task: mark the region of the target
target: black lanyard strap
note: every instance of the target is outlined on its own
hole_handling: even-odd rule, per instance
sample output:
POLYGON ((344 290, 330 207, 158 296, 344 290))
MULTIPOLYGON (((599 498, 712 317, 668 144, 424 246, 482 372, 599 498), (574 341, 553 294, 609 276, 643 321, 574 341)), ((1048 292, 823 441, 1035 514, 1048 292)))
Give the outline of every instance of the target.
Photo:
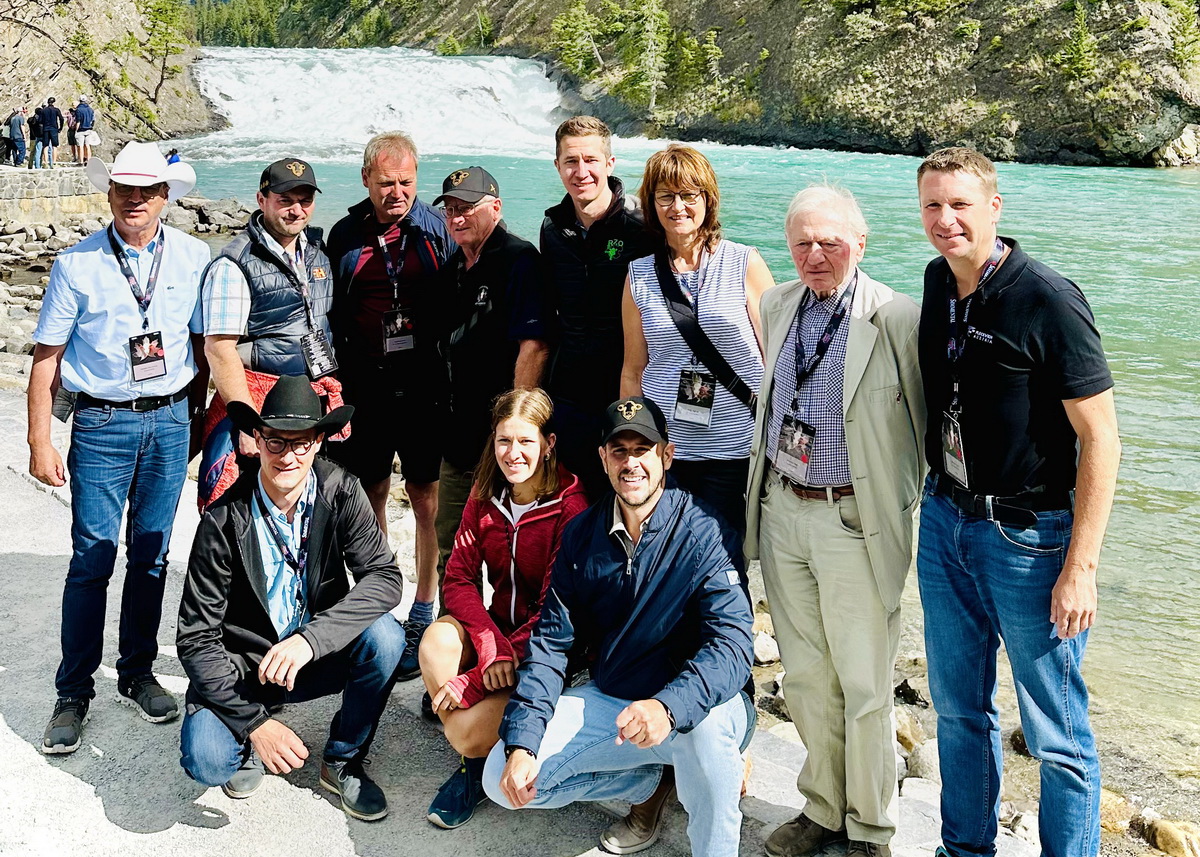
MULTIPOLYGON (((997 237, 994 246, 980 276, 977 288, 963 302, 961 322, 958 317, 958 301, 952 292, 949 298, 949 322, 950 334, 947 347, 947 356, 950 368, 950 375, 952 386, 950 409, 953 414, 961 411, 959 400, 960 380, 958 364, 964 354, 972 328, 969 324, 969 318, 975 297, 979 290, 994 274, 998 268, 1005 252, 1005 244, 997 237)), ((955 288, 951 275, 951 290, 955 288)))
POLYGON ((853 280, 844 292, 817 344, 812 359, 808 359, 803 340, 803 315, 808 304, 816 299, 811 290, 807 291, 797 310, 796 320, 795 351, 794 355, 796 379, 792 410, 794 415, 799 410, 799 394, 803 384, 811 377, 827 352, 849 310, 858 277, 857 270, 853 280))
POLYGON ((386 232, 378 235, 378 243, 385 269, 385 273, 393 291, 393 304, 394 308, 399 302, 400 285, 399 279, 405 265, 408 237, 407 233, 401 229, 401 237, 398 256, 398 262, 392 259, 386 238, 386 232))
POLYGON ((148 312, 156 286, 162 261, 165 236, 161 226, 155 240, 154 257, 144 292, 134 273, 124 250, 117 239, 114 228, 110 223, 108 230, 109 242, 122 273, 129 285, 142 317, 142 326, 144 331, 149 330, 148 312))
POLYGON ((310 511, 304 517, 302 528, 300 545, 298 553, 294 553, 285 540, 282 532, 270 512, 266 501, 262 495, 261 488, 255 487, 254 495, 269 533, 280 550, 285 562, 299 578, 303 578, 306 566, 307 557, 308 541, 313 516, 310 511))

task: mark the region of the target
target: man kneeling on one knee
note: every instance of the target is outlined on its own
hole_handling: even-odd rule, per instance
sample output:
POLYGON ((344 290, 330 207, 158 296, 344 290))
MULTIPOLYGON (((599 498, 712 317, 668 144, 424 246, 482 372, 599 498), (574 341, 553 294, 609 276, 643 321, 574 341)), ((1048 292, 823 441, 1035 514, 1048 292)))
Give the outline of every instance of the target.
POLYGON ((229 402, 229 415, 236 426, 257 441, 261 467, 247 473, 203 515, 193 546, 178 621, 178 654, 190 681, 181 739, 182 765, 189 776, 234 798, 246 798, 262 783, 263 767, 280 775, 301 767, 309 754, 304 742, 274 715, 283 706, 341 692, 343 705, 331 723, 320 772, 320 785, 339 796, 345 813, 366 821, 385 817, 388 803, 381 789, 365 775, 362 765, 390 692, 404 646, 404 629, 387 614, 402 598, 402 577, 359 481, 329 461, 314 461, 324 438, 343 429, 354 408, 339 407, 322 418, 320 401, 306 376, 283 376, 266 396, 260 415, 243 402, 229 402), (350 588, 347 570, 357 583, 350 588))
MULTIPOLYGON (((491 752, 484 771, 484 789, 494 801, 508 808, 558 808, 577 801, 625 800, 640 805, 657 792, 665 766, 675 766, 679 798, 689 815, 688 832, 693 853, 701 857, 737 855, 741 820, 739 801, 743 770, 741 753, 753 729, 753 707, 740 691, 750 675, 752 613, 733 560, 737 539, 726 525, 697 505, 688 493, 665 482, 673 454, 662 412, 648 399, 633 396, 608 407, 600 455, 614 492, 571 521, 565 530, 541 612, 500 730, 502 740, 491 752), (564 691, 569 651, 577 644, 588 654, 592 680, 564 691)), ((600 844, 621 854, 648 847, 656 837, 639 837, 632 848, 610 829, 600 844)))

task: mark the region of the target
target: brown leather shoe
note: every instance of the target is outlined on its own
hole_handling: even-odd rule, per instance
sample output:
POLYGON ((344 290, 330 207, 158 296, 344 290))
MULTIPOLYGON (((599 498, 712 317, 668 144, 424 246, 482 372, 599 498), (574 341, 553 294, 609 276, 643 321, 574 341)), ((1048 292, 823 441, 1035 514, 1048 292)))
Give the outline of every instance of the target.
POLYGON ((829 845, 845 842, 848 838, 845 829, 835 831, 825 828, 801 814, 793 820, 782 825, 773 832, 766 841, 766 852, 774 857, 807 857, 818 852, 829 845))
POLYGON ((659 786, 645 802, 631 806, 628 815, 610 826, 600 837, 600 848, 615 854, 630 854, 642 851, 652 846, 659 838, 662 816, 668 800, 675 792, 675 782, 673 766, 664 766, 659 786))
POLYGON ((847 857, 891 857, 892 853, 889 844, 881 844, 862 841, 851 841, 848 846, 847 857))

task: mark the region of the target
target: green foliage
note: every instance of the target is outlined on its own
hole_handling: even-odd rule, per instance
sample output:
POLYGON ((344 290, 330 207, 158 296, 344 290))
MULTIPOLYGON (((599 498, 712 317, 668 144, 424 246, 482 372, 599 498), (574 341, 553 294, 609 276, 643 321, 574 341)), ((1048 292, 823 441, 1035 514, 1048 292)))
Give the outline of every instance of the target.
POLYGON ((987 50, 990 52, 999 52, 1003 47, 1003 39, 998 35, 992 38, 988 45, 987 50))
POLYGON ((660 0, 643 0, 626 12, 628 24, 618 43, 619 54, 627 72, 619 87, 620 93, 632 103, 645 105, 651 113, 656 109, 658 96, 666 81, 668 45, 671 34, 669 14, 660 0))
POLYGON ((600 18, 588 11, 586 0, 573 0, 570 6, 552 20, 549 46, 558 56, 563 65, 578 75, 589 76, 592 72, 603 69, 603 62, 594 38, 603 30, 600 18))
POLYGON ((435 52, 439 55, 444 56, 455 56, 463 54, 463 45, 453 34, 449 34, 438 43, 435 48, 435 52))
POLYGON ((75 64, 85 71, 98 71, 98 57, 95 46, 90 33, 80 27, 71 33, 67 40, 67 45, 73 53, 75 64))
POLYGON ((121 38, 112 40, 106 43, 103 47, 103 51, 122 57, 128 56, 138 52, 142 45, 133 33, 128 33, 121 38))
POLYGON ((495 44, 495 34, 494 23, 488 11, 480 5, 475 8, 476 24, 471 33, 471 43, 481 48, 488 48, 495 44))
POLYGON ((1052 57, 1052 61, 1058 66, 1068 78, 1076 80, 1087 80, 1094 76, 1097 66, 1097 40, 1090 31, 1087 24, 1087 12, 1084 4, 1076 0, 1074 24, 1061 49, 1052 57))
POLYGON ((968 40, 973 40, 978 36, 981 26, 981 21, 974 19, 966 19, 959 24, 954 31, 956 36, 968 40))
POLYGON ((1197 19, 1197 8, 1184 0, 1164 0, 1164 4, 1170 12, 1171 19, 1170 32, 1172 40, 1172 58, 1182 70, 1200 61, 1200 26, 1197 19))
POLYGON ((1129 33, 1138 32, 1149 26, 1150 21, 1148 16, 1143 15, 1125 22, 1120 28, 1122 33, 1129 33))
POLYGON ((201 44, 210 45, 276 47, 281 45, 278 24, 280 17, 280 8, 269 0, 195 0, 193 8, 193 20, 197 39, 201 44))
POLYGON ((158 69, 158 77, 150 101, 157 103, 160 92, 166 81, 181 74, 183 70, 181 66, 170 64, 169 59, 184 52, 193 43, 190 36, 191 20, 185 0, 138 0, 137 7, 143 19, 149 37, 142 47, 147 57, 158 69))

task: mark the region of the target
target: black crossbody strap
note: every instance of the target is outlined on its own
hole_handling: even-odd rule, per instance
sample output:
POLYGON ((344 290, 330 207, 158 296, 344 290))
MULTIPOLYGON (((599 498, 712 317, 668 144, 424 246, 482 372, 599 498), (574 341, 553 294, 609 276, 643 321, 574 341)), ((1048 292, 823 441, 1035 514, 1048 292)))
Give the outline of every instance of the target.
POLYGON ((757 407, 757 394, 736 372, 720 354, 700 327, 694 306, 684 297, 664 249, 655 253, 655 267, 656 275, 670 315, 679 332, 692 351, 713 374, 722 385, 754 414, 757 407))

